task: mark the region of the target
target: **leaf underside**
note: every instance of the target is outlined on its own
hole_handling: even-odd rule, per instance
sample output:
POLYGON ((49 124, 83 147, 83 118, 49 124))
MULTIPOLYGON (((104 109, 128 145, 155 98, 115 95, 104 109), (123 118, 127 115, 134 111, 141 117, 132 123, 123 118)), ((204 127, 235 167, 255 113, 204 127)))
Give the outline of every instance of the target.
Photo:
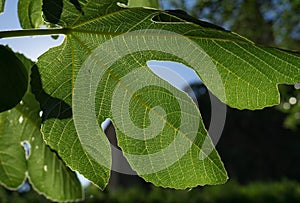
POLYGON ((95 1, 79 1, 84 15, 69 1, 64 1, 64 8, 59 20, 60 26, 71 29, 63 44, 50 50, 39 58, 38 65, 45 91, 53 97, 61 99, 73 108, 73 117, 62 119, 48 119, 44 122, 42 130, 45 141, 57 152, 70 168, 79 172, 103 189, 109 180, 111 157, 110 144, 101 130, 95 131, 91 127, 95 124, 86 121, 86 117, 75 114, 79 109, 83 114, 91 109, 95 110, 93 119, 100 125, 106 118, 111 118, 117 130, 118 143, 132 167, 144 179, 160 186, 176 188, 185 188, 199 185, 224 183, 227 179, 227 175, 219 156, 213 146, 204 127, 200 114, 190 98, 153 74, 146 66, 147 60, 162 60, 175 61, 186 64, 195 70, 205 85, 222 101, 235 108, 259 109, 279 103, 278 84, 293 84, 300 81, 300 58, 298 54, 257 45, 234 33, 213 27, 206 23, 186 22, 186 18, 182 18, 169 12, 137 8, 125 9, 118 6, 116 1, 95 1), (79 100, 74 101, 74 92, 90 97, 92 101, 83 97, 79 100), (90 85, 89 80, 99 78, 95 87, 90 85), (78 125, 87 130, 79 134, 78 125), (86 72, 80 73, 88 65, 92 67, 86 72), (86 86, 77 86, 77 81, 82 81, 86 86), (121 59, 116 56, 126 53, 121 59), (114 54, 114 49, 121 52, 114 54), (110 64, 110 59, 115 61, 110 64), (133 128, 128 129, 132 124, 133 128))

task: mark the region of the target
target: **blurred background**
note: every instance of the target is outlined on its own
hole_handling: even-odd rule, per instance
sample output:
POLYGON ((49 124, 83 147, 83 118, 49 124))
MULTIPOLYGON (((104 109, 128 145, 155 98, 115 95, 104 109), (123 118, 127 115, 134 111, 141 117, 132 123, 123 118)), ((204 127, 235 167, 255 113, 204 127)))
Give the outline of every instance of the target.
MULTIPOLYGON (((228 113, 223 133, 216 147, 224 163, 230 178, 229 182, 220 186, 208 186, 200 187, 189 190, 178 191, 156 187, 135 176, 124 175, 113 172, 112 178, 107 189, 103 193, 92 185, 86 186, 86 202, 205 202, 209 203, 216 202, 300 202, 300 155, 298 151, 300 147, 300 83, 294 86, 280 85, 281 103, 277 106, 255 111, 238 110, 228 107, 228 113)), ((183 9, 196 18, 210 22, 242 35, 260 44, 294 50, 300 50, 300 0, 272 0, 268 1, 256 0, 161 0, 162 9, 183 9)), ((0 202, 50 202, 29 189, 21 190, 15 193, 0 187, 0 202)), ((210 102, 207 90, 200 81, 192 80, 190 85, 195 94, 206 126, 209 126, 210 118, 210 102)), ((109 125, 105 132, 114 134, 113 126, 109 125)), ((181 88, 187 91, 187 86, 181 88)))

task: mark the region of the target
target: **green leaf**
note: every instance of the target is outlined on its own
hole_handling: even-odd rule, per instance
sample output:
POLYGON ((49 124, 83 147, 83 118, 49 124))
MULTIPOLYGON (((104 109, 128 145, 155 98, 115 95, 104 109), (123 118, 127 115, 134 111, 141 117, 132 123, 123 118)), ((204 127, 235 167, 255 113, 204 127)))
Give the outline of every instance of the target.
MULTIPOLYGON (((74 24, 79 24, 85 22, 86 22, 91 19, 98 18, 99 16, 103 16, 120 10, 123 9, 118 5, 121 3, 127 3, 127 1, 125 0, 111 0, 107 1, 99 0, 86 1, 80 0, 79 2, 80 6, 81 4, 82 12, 78 11, 78 8, 72 3, 73 1, 64 0, 63 3, 63 11, 61 15, 60 20, 58 24, 64 27, 68 27, 74 24)), ((60 5, 55 7, 57 8, 55 9, 60 9, 60 5)))
POLYGON ((19 0, 18 3, 18 15, 20 24, 23 29, 38 28, 42 25, 43 25, 42 10, 42 0, 19 0))
POLYGON ((208 88, 222 101, 236 108, 258 109, 279 103, 278 84, 293 84, 300 81, 300 58, 298 54, 260 46, 234 33, 224 30, 205 22, 194 21, 188 22, 189 18, 180 16, 176 13, 137 8, 127 9, 118 7, 116 1, 94 1, 87 3, 80 1, 85 15, 80 14, 74 7, 65 1, 64 9, 59 24, 70 31, 62 45, 52 49, 38 59, 44 89, 49 95, 63 100, 72 107, 73 118, 57 119, 46 119, 42 129, 44 138, 50 146, 58 152, 62 158, 73 170, 77 170, 101 188, 105 187, 109 177, 109 169, 111 165, 109 143, 99 126, 107 118, 111 118, 117 130, 118 143, 134 170, 147 181, 164 187, 181 188, 193 187, 199 185, 224 183, 228 178, 220 158, 214 148, 205 129, 199 112, 191 99, 153 74, 146 65, 148 60, 169 60, 183 63, 194 69, 208 88))
MULTIPOLYGON (((168 91, 176 94, 176 97, 169 95, 165 103, 178 100, 186 101, 174 106, 170 105, 167 114, 174 115, 170 117, 171 121, 163 121, 167 127, 151 142, 150 146, 157 146, 163 140, 165 140, 161 147, 156 149, 151 149, 154 151, 158 150, 171 144, 167 151, 163 151, 165 154, 159 157, 166 160, 171 156, 167 166, 163 164, 152 171, 146 171, 144 164, 134 163, 138 160, 129 157, 129 154, 144 153, 146 142, 139 142, 135 143, 132 139, 128 144, 124 135, 117 124, 119 144, 126 153, 133 167, 141 176, 155 184, 167 187, 181 188, 192 187, 198 185, 223 183, 228 179, 222 163, 207 135, 196 106, 189 97, 159 79, 152 73, 149 72, 144 81, 151 83, 154 79, 161 82, 164 88, 165 93, 159 96, 166 95, 168 91), (185 131, 190 131, 190 122, 197 127, 191 132, 180 132, 178 136, 176 132, 180 130, 180 123, 173 118, 179 118, 181 114, 178 108, 183 108, 183 114, 191 114, 191 116, 183 117, 182 125, 186 127, 185 131), (207 155, 201 146, 206 139, 207 141, 207 151, 213 152, 207 155), (167 154, 171 150, 178 151, 179 154, 167 154), (137 152, 132 150, 132 146, 139 146, 137 152), (193 167, 187 167, 185 163, 195 164, 193 167), (199 159, 199 156, 209 157, 203 160, 199 159), (214 174, 204 172, 206 171, 215 171, 214 174), (172 172, 174 173, 174 177, 168 175, 172 172), (179 148, 183 145, 182 149, 179 148)), ((43 132, 44 138, 51 147, 56 150, 65 161, 73 170, 77 170, 101 188, 104 188, 108 181, 111 162, 110 158, 111 154, 109 147, 109 143, 104 134, 100 129, 89 128, 89 125, 95 122, 79 118, 84 115, 79 114, 78 122, 87 128, 81 132, 84 134, 78 137, 73 119, 50 119, 46 120, 43 126, 43 132)), ((70 105, 72 105, 72 97, 71 92, 73 88, 76 76, 84 60, 91 54, 90 50, 101 44, 104 40, 101 35, 96 34, 93 36, 89 37, 90 34, 82 31, 84 42, 76 36, 69 35, 62 46, 52 49, 40 58, 38 64, 42 76, 44 89, 51 95, 56 98, 61 98, 70 105), (95 40, 99 43, 90 44, 88 43, 95 40)), ((104 101, 101 105, 109 107, 112 101, 112 91, 117 84, 116 78, 112 78, 108 73, 99 83, 104 83, 98 91, 97 101, 104 101)), ((150 53, 143 59, 132 64, 133 67, 123 72, 120 65, 112 68, 115 75, 126 75, 141 63, 145 65, 147 60, 152 58, 159 59, 170 59, 171 55, 163 56, 158 51, 156 54, 150 53)), ((110 109, 104 108, 98 103, 96 107, 99 116, 98 123, 100 124, 107 118, 112 118, 110 109)), ((144 105, 139 104, 143 114, 137 115, 137 120, 143 119, 149 113, 144 105)), ((131 57, 122 63, 129 64, 135 61, 131 57)), ((75 104, 84 106, 78 108, 91 107, 82 100, 83 103, 75 104)), ((162 116, 158 116, 155 123, 162 123, 162 116)), ((157 162, 157 156, 152 158, 146 156, 145 158, 157 162)), ((113 118, 113 122, 123 122, 117 118, 113 118)), ((148 102, 159 101, 156 97, 148 102)), ((155 91, 156 87, 154 85, 151 91, 155 91)), ((157 105, 165 105, 158 102, 157 105)), ((62 21, 66 22, 62 17, 62 21)))
MULTIPOLYGON (((104 190, 110 176, 110 166, 111 162, 109 144, 103 132, 100 138, 102 141, 100 150, 100 154, 106 154, 102 159, 107 159, 106 162, 108 167, 102 165, 89 154, 86 151, 83 147, 81 141, 78 137, 72 119, 49 119, 44 122, 43 127, 43 132, 44 138, 48 145, 53 149, 55 149, 70 168, 77 171, 104 190)), ((72 64, 60 64, 65 62, 69 63, 69 60, 63 60, 64 56, 71 60, 72 54, 69 50, 65 48, 70 46, 67 41, 66 41, 62 47, 57 47, 49 50, 46 57, 41 57, 38 64, 42 76, 46 76, 48 71, 57 69, 63 70, 68 69, 72 71, 72 64), (48 61, 49 57, 54 58, 54 61, 48 61), (49 69, 52 65, 57 66, 49 69)), ((57 92, 59 95, 52 93, 51 96, 57 98, 65 98, 64 101, 71 106, 71 96, 69 92, 72 88, 72 84, 69 75, 59 74, 58 80, 48 80, 42 84, 45 89, 48 87, 55 87, 52 85, 56 85, 59 79, 61 86, 57 92), (53 84, 49 84, 49 82, 53 82, 53 84)), ((52 73, 48 75, 52 78, 52 73)), ((50 111, 48 115, 52 115, 50 111)))
MULTIPOLYGON (((0 183, 5 186, 11 189, 17 189, 27 177, 34 189, 39 193, 44 195, 48 198, 55 201, 75 201, 83 198, 83 194, 81 185, 74 172, 67 168, 64 163, 43 141, 40 131, 41 120, 39 116, 40 109, 39 104, 35 99, 33 94, 28 91, 25 95, 20 103, 14 108, 0 114, 0 183)), ((20 54, 18 56, 24 63, 28 71, 28 75, 30 75, 30 67, 34 64, 20 54)))
MULTIPOLYGON (((77 16, 79 11, 80 15, 84 15, 84 11, 83 11, 81 3, 77 0, 70 0, 66 2, 65 0, 65 2, 62 0, 43 0, 43 4, 42 8, 45 18, 45 20, 53 24, 57 24, 60 20, 62 15, 63 9, 65 10, 69 10, 70 12, 74 12, 75 16, 76 14, 77 16)), ((97 7, 96 4, 95 7, 97 7)))
POLYGON ((137 7, 146 7, 160 9, 160 5, 159 0, 128 0, 128 7, 132 7, 130 8, 137 7))
POLYGON ((0 45, 0 62, 1 66, 0 73, 0 112, 2 112, 12 108, 18 104, 27 90, 28 82, 28 77, 24 65, 11 49, 5 46, 0 45))
POLYGON ((0 14, 4 11, 4 7, 5 3, 6 0, 0 0, 0 14))

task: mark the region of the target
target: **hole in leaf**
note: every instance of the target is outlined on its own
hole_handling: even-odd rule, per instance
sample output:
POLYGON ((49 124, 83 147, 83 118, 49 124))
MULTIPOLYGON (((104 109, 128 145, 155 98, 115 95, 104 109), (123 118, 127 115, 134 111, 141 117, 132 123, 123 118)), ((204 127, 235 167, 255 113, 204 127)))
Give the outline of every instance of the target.
POLYGON ((108 117, 107 119, 104 119, 106 120, 101 123, 101 126, 104 132, 107 128, 108 128, 111 123, 111 121, 108 117))
POLYGON ((18 121, 19 121, 20 124, 22 124, 24 120, 23 116, 20 116, 18 121))
POLYGON ((75 171, 77 176, 83 187, 84 188, 89 187, 87 186, 91 185, 91 182, 78 172, 76 171, 75 171))
POLYGON ((25 151, 25 156, 27 160, 30 156, 31 152, 31 146, 29 142, 28 141, 24 141, 22 142, 21 143, 21 144, 23 147, 25 151))
POLYGON ((147 63, 148 67, 152 70, 152 72, 162 79, 166 81, 176 88, 187 93, 191 97, 198 107, 200 111, 206 128, 208 129, 211 117, 211 108, 210 99, 207 88, 202 82, 194 70, 180 63, 168 61, 158 61, 152 60, 147 63))
POLYGON ((28 181, 27 179, 22 185, 21 184, 17 191, 22 194, 22 193, 26 193, 30 191, 31 189, 31 187, 28 181))
POLYGON ((152 60, 147 62, 148 67, 150 68, 152 72, 175 87, 180 90, 182 90, 191 83, 197 82, 200 83, 202 82, 194 70, 180 63, 169 61, 162 61, 152 60))
POLYGON ((111 144, 119 149, 120 149, 117 144, 117 139, 115 129, 110 119, 109 118, 105 120, 101 125, 102 128, 108 139, 111 144))
POLYGON ((111 181, 117 178, 118 178, 122 179, 126 177, 130 177, 132 175, 137 175, 135 171, 134 172, 127 160, 124 156, 121 149, 118 145, 117 137, 116 134, 116 130, 113 124, 110 119, 106 119, 101 125, 111 145, 112 164, 110 180, 111 181))

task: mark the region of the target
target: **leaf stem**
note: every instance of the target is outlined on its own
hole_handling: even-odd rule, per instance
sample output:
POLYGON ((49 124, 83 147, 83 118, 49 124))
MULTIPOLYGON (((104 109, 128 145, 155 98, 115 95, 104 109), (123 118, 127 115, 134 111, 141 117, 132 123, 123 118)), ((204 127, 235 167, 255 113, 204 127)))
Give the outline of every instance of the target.
POLYGON ((65 35, 69 34, 71 30, 68 28, 56 28, 54 29, 30 29, 20 30, 16 30, 0 31, 0 39, 3 38, 4 38, 23 37, 28 36, 47 35, 52 35, 65 34, 65 35))

